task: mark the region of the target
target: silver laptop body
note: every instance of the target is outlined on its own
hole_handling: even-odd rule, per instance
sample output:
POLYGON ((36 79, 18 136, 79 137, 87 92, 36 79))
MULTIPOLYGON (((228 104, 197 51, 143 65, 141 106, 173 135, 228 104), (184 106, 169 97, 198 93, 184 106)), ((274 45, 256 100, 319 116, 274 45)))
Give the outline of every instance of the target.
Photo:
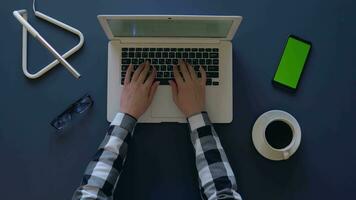
POLYGON ((233 118, 233 109, 232 48, 231 42, 242 20, 241 16, 169 16, 163 15, 156 16, 148 15, 99 15, 98 18, 109 40, 108 47, 108 80, 107 103, 107 120, 111 122, 119 110, 122 82, 127 66, 131 63, 137 67, 141 62, 147 59, 151 61, 152 66, 158 69, 157 79, 161 80, 161 84, 158 88, 154 99, 151 105, 139 121, 145 123, 176 122, 185 123, 186 119, 176 106, 173 101, 170 87, 167 81, 172 78, 171 70, 171 66, 175 64, 179 58, 189 61, 197 70, 198 66, 203 66, 206 70, 208 77, 206 92, 206 109, 212 122, 215 123, 230 123, 233 118))

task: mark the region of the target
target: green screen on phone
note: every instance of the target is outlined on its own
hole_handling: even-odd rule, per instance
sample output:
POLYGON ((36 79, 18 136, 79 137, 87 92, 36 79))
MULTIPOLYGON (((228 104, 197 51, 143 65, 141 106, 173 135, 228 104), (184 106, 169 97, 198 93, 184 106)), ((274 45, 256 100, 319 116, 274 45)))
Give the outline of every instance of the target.
POLYGON ((274 81, 283 85, 287 86, 291 88, 296 89, 305 63, 309 53, 311 46, 309 43, 302 41, 290 36, 288 39, 284 52, 281 59, 276 73, 274 77, 274 81))

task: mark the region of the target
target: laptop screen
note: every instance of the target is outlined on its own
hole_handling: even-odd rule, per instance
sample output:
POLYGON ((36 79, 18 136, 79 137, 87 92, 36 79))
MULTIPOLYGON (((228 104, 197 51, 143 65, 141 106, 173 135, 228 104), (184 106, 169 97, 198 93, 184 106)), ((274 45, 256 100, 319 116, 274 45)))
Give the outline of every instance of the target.
POLYGON ((233 23, 233 20, 185 20, 173 19, 169 20, 165 19, 159 20, 127 19, 108 19, 108 25, 111 30, 114 37, 188 37, 219 38, 225 38, 228 34, 231 27, 233 23))

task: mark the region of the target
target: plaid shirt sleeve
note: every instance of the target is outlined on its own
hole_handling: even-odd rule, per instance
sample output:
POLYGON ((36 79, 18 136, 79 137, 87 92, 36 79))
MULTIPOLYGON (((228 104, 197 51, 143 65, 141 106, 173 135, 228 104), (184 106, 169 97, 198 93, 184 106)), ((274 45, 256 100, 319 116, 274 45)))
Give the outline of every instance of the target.
POLYGON ((202 112, 188 118, 188 120, 191 132, 191 140, 195 150, 196 162, 199 178, 199 182, 202 198, 205 200, 217 200, 221 199, 228 200, 241 200, 241 196, 237 192, 237 187, 235 177, 227 158, 218 136, 214 129, 214 128, 210 121, 206 112, 202 112))
POLYGON ((87 166, 81 185, 75 192, 72 198, 74 200, 104 200, 112 199, 113 192, 123 168, 127 153, 128 146, 131 136, 133 130, 137 120, 132 116, 122 113, 118 113, 112 122, 106 135, 97 152, 92 160, 87 166))

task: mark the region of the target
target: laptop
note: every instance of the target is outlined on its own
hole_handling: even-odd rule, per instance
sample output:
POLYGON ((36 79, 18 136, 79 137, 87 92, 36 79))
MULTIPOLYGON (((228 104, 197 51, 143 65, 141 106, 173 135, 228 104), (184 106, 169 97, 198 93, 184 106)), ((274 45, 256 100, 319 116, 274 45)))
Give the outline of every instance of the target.
POLYGON ((233 111, 232 44, 231 42, 242 20, 242 16, 203 16, 151 15, 99 15, 98 19, 109 40, 108 47, 108 74, 107 107, 107 120, 111 122, 119 110, 121 90, 124 78, 129 64, 133 64, 135 69, 146 60, 150 61, 151 65, 157 69, 157 79, 161 82, 153 101, 147 111, 140 117, 139 122, 146 123, 176 122, 183 123, 187 120, 174 103, 172 99, 172 95, 168 80, 173 79, 172 66, 177 64, 179 59, 183 59, 191 64, 197 72, 199 77, 199 65, 205 69, 207 74, 206 91, 206 109, 212 122, 215 123, 230 123, 233 118, 233 111))

